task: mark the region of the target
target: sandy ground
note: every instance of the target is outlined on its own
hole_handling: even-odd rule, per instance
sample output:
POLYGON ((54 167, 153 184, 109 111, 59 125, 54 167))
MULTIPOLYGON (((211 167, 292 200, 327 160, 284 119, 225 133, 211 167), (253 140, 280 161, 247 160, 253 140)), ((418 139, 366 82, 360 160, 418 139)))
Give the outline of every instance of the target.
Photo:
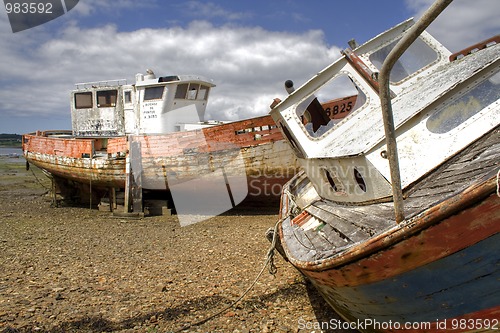
POLYGON ((274 277, 266 270, 247 295, 235 306, 207 322, 181 330, 185 326, 204 319, 224 308, 236 300, 249 288, 264 265, 269 244, 263 235, 277 220, 276 209, 259 210, 246 208, 239 208, 206 221, 182 228, 175 216, 161 216, 130 219, 113 217, 110 213, 82 207, 52 207, 47 192, 51 182, 38 170, 25 171, 23 160, 0 159, 0 287, 0 332, 242 332, 341 332, 326 324, 338 318, 303 277, 277 254, 275 261, 278 271, 274 277))

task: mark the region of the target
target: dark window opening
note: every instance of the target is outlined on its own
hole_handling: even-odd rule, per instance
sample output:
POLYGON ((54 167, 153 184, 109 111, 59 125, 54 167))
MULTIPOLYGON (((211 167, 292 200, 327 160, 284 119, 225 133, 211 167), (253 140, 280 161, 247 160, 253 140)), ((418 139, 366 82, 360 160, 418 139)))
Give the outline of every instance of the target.
POLYGON ((329 183, 332 188, 336 193, 338 190, 337 186, 333 178, 328 170, 324 169, 324 172, 329 183))
POLYGON ((117 94, 117 90, 110 90, 106 91, 97 91, 97 106, 100 107, 115 107, 116 105, 117 94))
POLYGON ((209 87, 195 83, 185 84, 179 84, 176 91, 175 96, 176 99, 201 100, 207 100, 208 98, 209 87))
POLYGON ((368 191, 367 190, 366 184, 364 180, 364 179, 359 171, 355 168, 354 169, 354 176, 357 183, 360 189, 364 192, 368 191))
POLYGON ((362 107, 366 102, 366 96, 350 77, 346 73, 342 73, 335 77, 324 85, 316 92, 316 96, 312 95, 297 106, 296 111, 297 115, 307 131, 308 134, 314 137, 318 137, 322 135, 332 128, 337 123, 354 111, 362 107))
POLYGON ((199 84, 190 84, 188 92, 187 99, 192 100, 193 100, 197 99, 197 94, 199 86, 199 84))
POLYGON ((312 124, 312 131, 317 132, 320 127, 328 124, 330 120, 326 112, 321 104, 317 98, 313 98, 309 105, 307 107, 304 113, 303 122, 310 123, 312 124))
POLYGON ((178 81, 179 79, 179 77, 177 76, 166 76, 158 78, 158 82, 160 83, 163 82, 167 82, 178 81))
POLYGON ((280 123, 280 127, 283 133, 287 139, 290 144, 292 148, 292 149, 299 158, 303 158, 303 155, 299 147, 292 136, 287 127, 280 123))
POLYGON ((164 86, 156 86, 154 87, 149 87, 145 88, 144 99, 145 101, 148 100, 162 99, 164 90, 164 86))
POLYGON ((92 92, 84 92, 82 93, 76 93, 74 94, 74 98, 75 108, 78 109, 82 109, 91 108, 93 107, 92 98, 92 92))
POLYGON ((198 94, 197 99, 200 100, 207 100, 208 96, 209 87, 207 86, 201 85, 198 94))
POLYGON ((175 96, 176 99, 185 99, 186 97, 187 92, 188 88, 188 84, 179 84, 177 87, 176 93, 175 96))
POLYGON ((131 95, 131 91, 125 91, 124 96, 124 102, 127 103, 131 103, 132 101, 131 95))

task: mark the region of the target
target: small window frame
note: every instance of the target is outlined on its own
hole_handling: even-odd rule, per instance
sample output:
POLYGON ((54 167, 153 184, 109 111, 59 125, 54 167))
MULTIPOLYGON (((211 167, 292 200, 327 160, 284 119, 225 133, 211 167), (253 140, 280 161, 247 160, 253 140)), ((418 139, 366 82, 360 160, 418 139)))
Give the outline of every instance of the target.
POLYGON ((123 100, 124 104, 128 104, 132 103, 132 92, 131 90, 127 90, 123 92, 123 100))
POLYGON ((177 85, 175 96, 175 99, 194 100, 198 101, 203 100, 207 101, 210 88, 209 86, 203 84, 197 83, 191 82, 193 83, 182 83, 177 85))
POLYGON ((160 86, 155 86, 145 87, 144 92, 144 96, 143 100, 145 101, 158 100, 162 100, 165 92, 165 85, 158 85, 160 86), (161 94, 159 93, 160 91, 161 89, 161 94))
MULTIPOLYGON (((441 53, 430 43, 424 38, 424 37, 419 36, 416 40, 401 56, 394 65, 390 75, 390 83, 394 85, 399 85, 420 73, 426 69, 440 61, 441 57, 441 53), (406 59, 411 56, 413 60, 422 61, 414 67, 409 67, 406 59), (431 61, 423 61, 423 55, 426 51, 428 58, 431 61), (404 71, 408 73, 408 74, 404 76, 400 74, 404 71), (402 71, 397 73, 398 67, 402 71), (418 52, 414 52, 414 50, 418 50, 418 52), (414 55, 418 53, 418 57, 414 55), (432 52, 432 59, 430 56, 432 52), (427 48, 422 48, 424 46, 427 48)), ((368 55, 369 62, 380 72, 384 61, 389 53, 399 41, 401 37, 392 40, 368 55), (381 53, 386 53, 384 58, 381 53), (378 54, 378 58, 374 57, 378 54)))
MULTIPOLYGON (((347 91, 338 96, 332 96, 332 100, 325 99, 325 96, 318 95, 319 97, 312 101, 316 103, 316 104, 325 105, 337 99, 340 104, 345 100, 346 113, 345 117, 340 118, 336 118, 336 114, 333 110, 323 109, 324 113, 330 120, 325 124, 321 123, 315 125, 311 128, 312 123, 309 121, 304 121, 308 114, 308 106, 312 104, 311 101, 312 95, 304 98, 297 105, 295 111, 296 119, 308 137, 315 140, 320 139, 327 135, 334 128, 347 117, 354 113, 356 113, 360 110, 365 108, 369 101, 368 93, 364 88, 363 83, 358 82, 353 74, 346 70, 342 70, 333 77, 316 91, 316 95, 322 91, 329 91, 333 85, 335 88, 334 81, 336 80, 344 80, 348 79, 352 85, 352 94, 347 91), (356 98, 354 103, 348 102, 354 97, 356 98), (356 89, 357 95, 352 95, 356 89), (318 98, 322 99, 324 101, 318 102, 318 98)), ((339 81, 337 84, 343 82, 339 81)))
POLYGON ((118 96, 118 92, 115 88, 111 90, 100 90, 96 91, 97 107, 99 108, 112 107, 116 107, 117 100, 118 96))
POLYGON ((74 105, 75 109, 88 109, 93 108, 93 103, 94 103, 93 99, 93 95, 91 91, 87 91, 89 92, 80 92, 74 93, 74 105), (89 100, 88 96, 89 97, 91 98, 89 100))

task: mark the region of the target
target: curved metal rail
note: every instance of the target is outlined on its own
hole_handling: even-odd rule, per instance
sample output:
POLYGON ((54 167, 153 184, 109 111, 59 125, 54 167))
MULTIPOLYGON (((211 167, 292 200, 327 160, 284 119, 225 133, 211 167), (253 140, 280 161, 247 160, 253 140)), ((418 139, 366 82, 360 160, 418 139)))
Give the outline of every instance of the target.
POLYGON ((387 153, 390 169, 392 187, 396 222, 399 223, 405 219, 399 162, 391 100, 389 80, 391 70, 396 62, 407 49, 435 19, 453 0, 437 0, 408 31, 390 52, 383 64, 379 76, 379 93, 381 104, 386 139, 387 153))

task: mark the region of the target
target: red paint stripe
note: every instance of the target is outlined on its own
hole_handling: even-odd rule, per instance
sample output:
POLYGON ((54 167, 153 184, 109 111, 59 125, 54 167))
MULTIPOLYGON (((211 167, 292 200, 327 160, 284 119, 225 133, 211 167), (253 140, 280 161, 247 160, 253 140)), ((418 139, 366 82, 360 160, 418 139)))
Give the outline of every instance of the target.
MULTIPOLYGON (((185 149, 196 149, 196 153, 221 151, 230 148, 240 148, 283 140, 283 136, 270 115, 254 118, 192 131, 176 132, 160 135, 143 135, 136 137, 140 140, 145 156, 156 157, 175 156, 183 153, 185 149), (250 128, 251 132, 239 134, 235 133, 250 128), (268 126, 269 130, 262 130, 262 126, 268 126)), ((73 139, 54 138, 37 135, 25 135, 26 142, 23 149, 38 153, 81 158, 83 153, 88 155, 91 151, 92 143, 96 139, 85 138, 73 139)), ((126 136, 118 138, 110 138, 108 142, 108 153, 114 153, 126 151, 126 136)))
POLYGON ((301 213, 292 220, 291 223, 300 227, 306 223, 312 217, 305 211, 304 211, 301 213))

